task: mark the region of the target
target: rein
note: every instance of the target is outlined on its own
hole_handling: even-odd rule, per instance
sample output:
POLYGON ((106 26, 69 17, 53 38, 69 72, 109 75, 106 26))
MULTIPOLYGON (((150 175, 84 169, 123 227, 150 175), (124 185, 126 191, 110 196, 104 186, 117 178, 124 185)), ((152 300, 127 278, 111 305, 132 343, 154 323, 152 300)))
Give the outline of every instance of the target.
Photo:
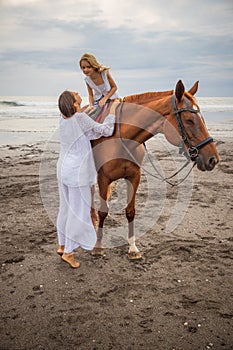
POLYGON ((173 183, 169 180, 171 179, 183 170, 190 162, 190 157, 186 162, 179 170, 169 177, 164 178, 154 164, 153 161, 150 156, 146 146, 144 142, 144 145, 145 149, 148 156, 148 158, 153 168, 157 174, 152 173, 146 169, 140 164, 139 164, 132 153, 125 144, 121 136, 120 131, 120 127, 122 112, 124 102, 122 102, 120 108, 119 116, 118 121, 118 130, 119 138, 121 142, 123 147, 127 152, 134 162, 136 164, 141 168, 148 174, 155 178, 167 183, 173 187, 178 185, 182 183, 188 176, 196 164, 194 161, 193 165, 184 178, 177 182, 173 183))

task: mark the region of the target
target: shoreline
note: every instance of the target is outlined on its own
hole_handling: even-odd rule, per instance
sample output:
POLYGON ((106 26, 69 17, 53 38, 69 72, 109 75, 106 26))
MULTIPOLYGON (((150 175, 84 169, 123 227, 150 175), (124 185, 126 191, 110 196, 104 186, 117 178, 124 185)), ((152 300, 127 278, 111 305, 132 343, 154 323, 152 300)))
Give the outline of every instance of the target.
MULTIPOLYGON (((59 124, 59 114, 56 116, 47 117, 43 115, 38 117, 34 116, 26 116, 16 115, 0 117, 0 147, 10 145, 18 146, 24 144, 31 144, 43 142, 46 143, 52 138, 54 133, 58 130, 59 124)), ((233 111, 205 111, 203 114, 209 133, 214 137, 232 137, 233 133, 233 111)))
MULTIPOLYGON (((37 144, 46 144, 53 136, 57 131, 59 129, 53 126, 51 128, 52 130, 39 131, 37 130, 19 131, 15 130, 15 131, 0 131, 0 148, 11 146, 17 146, 19 147, 26 144, 32 145, 37 144)), ((228 123, 220 122, 212 122, 207 124, 207 128, 212 137, 221 139, 222 137, 227 138, 232 138, 233 132, 233 122, 226 122, 228 123)), ((159 136, 156 135, 154 138, 159 136)))

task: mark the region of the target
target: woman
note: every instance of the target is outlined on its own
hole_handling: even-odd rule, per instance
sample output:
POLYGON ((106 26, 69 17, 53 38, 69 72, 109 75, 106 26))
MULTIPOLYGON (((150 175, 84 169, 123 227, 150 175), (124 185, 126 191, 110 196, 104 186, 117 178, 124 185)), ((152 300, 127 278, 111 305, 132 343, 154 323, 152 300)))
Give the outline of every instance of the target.
POLYGON ((59 192, 60 205, 57 220, 57 230, 59 247, 57 253, 61 256, 63 261, 67 262, 72 268, 77 268, 81 265, 75 259, 73 250, 79 247, 88 250, 92 250, 96 241, 96 233, 92 222, 90 213, 91 203, 91 188, 96 182, 96 171, 91 147, 90 140, 97 139, 103 136, 107 137, 112 135, 114 130, 115 116, 114 114, 117 103, 113 103, 109 114, 106 118, 103 124, 95 123, 86 113, 82 112, 80 107, 82 100, 78 93, 70 91, 65 91, 60 95, 58 104, 61 113, 60 124, 60 152, 57 167, 57 173, 59 192))

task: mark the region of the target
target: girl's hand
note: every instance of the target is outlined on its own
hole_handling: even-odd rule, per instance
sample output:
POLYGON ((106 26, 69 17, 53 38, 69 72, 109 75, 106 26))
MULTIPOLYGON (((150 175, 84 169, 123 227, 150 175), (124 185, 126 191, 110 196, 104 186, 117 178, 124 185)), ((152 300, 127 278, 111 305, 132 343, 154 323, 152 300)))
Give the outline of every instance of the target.
POLYGON ((103 104, 105 104, 107 100, 104 96, 99 102, 99 106, 101 106, 101 107, 105 105, 103 104))

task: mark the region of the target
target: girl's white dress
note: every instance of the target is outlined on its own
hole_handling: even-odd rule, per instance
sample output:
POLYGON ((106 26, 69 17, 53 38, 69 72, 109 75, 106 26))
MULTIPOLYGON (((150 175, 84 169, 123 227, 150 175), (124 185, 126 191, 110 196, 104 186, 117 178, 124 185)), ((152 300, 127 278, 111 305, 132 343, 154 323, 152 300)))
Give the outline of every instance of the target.
MULTIPOLYGON (((111 89, 110 83, 109 83, 107 75, 108 70, 104 70, 106 71, 101 72, 102 80, 103 78, 104 83, 100 85, 96 85, 89 76, 85 77, 85 81, 91 88, 93 92, 94 102, 94 106, 98 106, 98 102, 103 96, 107 95, 107 94, 111 89)), ((120 97, 117 90, 110 98, 111 100, 116 98, 120 98, 120 97)))
POLYGON ((91 202, 91 185, 96 184, 96 172, 90 140, 97 139, 103 136, 107 137, 112 135, 114 130, 115 116, 111 115, 107 116, 103 124, 96 123, 86 113, 75 113, 72 117, 65 119, 61 117, 60 122, 60 152, 57 164, 57 173, 59 192, 60 205, 57 220, 57 229, 59 245, 65 245, 65 253, 69 253, 79 246, 90 251, 94 247, 96 240, 96 233, 92 223, 90 214, 91 202))

